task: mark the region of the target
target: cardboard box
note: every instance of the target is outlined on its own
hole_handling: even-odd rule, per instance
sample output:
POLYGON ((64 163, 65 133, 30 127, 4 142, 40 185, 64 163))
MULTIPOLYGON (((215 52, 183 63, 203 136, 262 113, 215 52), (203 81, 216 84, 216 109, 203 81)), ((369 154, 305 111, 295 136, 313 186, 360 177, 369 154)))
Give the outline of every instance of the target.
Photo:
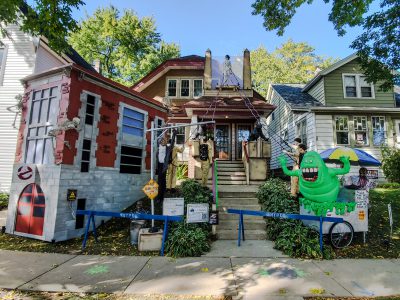
POLYGON ((161 248, 162 242, 163 230, 161 230, 155 233, 151 233, 149 232, 149 228, 143 228, 139 230, 138 246, 138 250, 141 251, 159 251, 161 248))

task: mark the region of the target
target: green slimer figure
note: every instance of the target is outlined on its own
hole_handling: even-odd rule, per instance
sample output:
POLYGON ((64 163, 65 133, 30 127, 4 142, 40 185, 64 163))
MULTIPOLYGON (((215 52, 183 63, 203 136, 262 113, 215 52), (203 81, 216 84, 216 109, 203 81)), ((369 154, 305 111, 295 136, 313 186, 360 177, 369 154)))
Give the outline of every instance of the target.
POLYGON ((328 168, 318 153, 314 151, 310 151, 305 154, 300 165, 300 169, 296 170, 289 170, 286 165, 287 163, 285 156, 281 155, 279 159, 281 165, 284 173, 289 176, 295 176, 299 177, 299 189, 304 198, 300 198, 300 203, 304 205, 304 207, 310 211, 312 210, 317 216, 326 216, 327 210, 333 211, 334 207, 336 210, 336 214, 341 215, 345 213, 347 207, 347 212, 353 211, 355 207, 355 203, 351 202, 347 203, 343 202, 337 202, 337 197, 339 192, 340 184, 337 175, 347 174, 350 170, 350 166, 349 157, 345 156, 340 157, 340 159, 344 164, 343 168, 328 168))

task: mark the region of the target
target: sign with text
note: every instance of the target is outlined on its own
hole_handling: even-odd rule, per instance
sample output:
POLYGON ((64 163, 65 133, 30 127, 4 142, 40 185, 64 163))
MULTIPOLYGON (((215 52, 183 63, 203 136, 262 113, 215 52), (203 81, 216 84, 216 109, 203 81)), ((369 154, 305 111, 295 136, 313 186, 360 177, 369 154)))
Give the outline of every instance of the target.
POLYGON ((369 198, 369 192, 364 190, 356 190, 355 193, 355 197, 356 207, 361 209, 365 209, 368 208, 369 198))
POLYGON ((184 198, 164 198, 163 205, 163 215, 174 216, 183 216, 184 214, 184 198))
POLYGON ((67 192, 67 201, 75 201, 77 198, 77 190, 75 189, 68 189, 67 192))
POLYGON ((367 178, 370 179, 378 179, 378 170, 367 170, 367 178))
POLYGON ((157 182, 152 179, 151 179, 142 189, 145 194, 152 200, 158 195, 158 186, 157 182))
POLYGON ((209 220, 209 204, 207 203, 198 203, 194 204, 187 204, 187 223, 193 223, 208 222, 209 220))
POLYGON ((218 225, 219 223, 219 216, 218 211, 211 211, 209 219, 209 224, 214 225, 218 225))

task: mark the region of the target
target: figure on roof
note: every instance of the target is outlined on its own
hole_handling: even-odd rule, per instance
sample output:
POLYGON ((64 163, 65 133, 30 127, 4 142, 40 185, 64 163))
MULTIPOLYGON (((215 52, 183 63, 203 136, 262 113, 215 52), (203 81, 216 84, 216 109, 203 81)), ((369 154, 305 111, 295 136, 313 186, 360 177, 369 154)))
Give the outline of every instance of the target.
POLYGON ((230 56, 229 55, 225 55, 225 58, 223 66, 223 71, 222 86, 227 85, 229 85, 228 81, 230 76, 232 72, 232 65, 230 60, 230 56))

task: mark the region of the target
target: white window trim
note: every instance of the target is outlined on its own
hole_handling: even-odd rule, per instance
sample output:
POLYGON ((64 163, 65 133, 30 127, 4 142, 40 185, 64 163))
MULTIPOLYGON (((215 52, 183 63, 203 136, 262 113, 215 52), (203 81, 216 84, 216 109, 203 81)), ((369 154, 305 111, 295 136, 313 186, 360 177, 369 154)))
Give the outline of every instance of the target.
POLYGON ((204 82, 203 78, 199 77, 198 78, 191 76, 181 76, 179 77, 167 77, 166 80, 166 84, 165 97, 169 97, 175 99, 196 99, 201 98, 204 94, 204 85, 203 87, 204 82), (171 80, 175 80, 177 81, 177 85, 176 89, 177 91, 176 96, 169 96, 168 93, 169 81, 171 80), (189 96, 181 96, 181 80, 189 80, 189 96), (198 96, 194 97, 194 80, 201 80, 202 84, 202 92, 201 96, 198 96))
MULTIPOLYGON (((368 147, 370 146, 369 129, 370 129, 368 125, 368 116, 364 115, 354 115, 353 118, 353 130, 352 134, 354 134, 354 147, 358 148, 363 147, 368 147), (359 117, 365 117, 366 123, 366 127, 365 131, 366 135, 366 144, 364 145, 357 145, 356 134, 358 132, 364 132, 364 130, 357 130, 355 124, 355 119, 359 117)), ((349 129, 350 131, 350 128, 349 129)))
MULTIPOLYGON (((335 144, 338 145, 350 145, 351 141, 351 135, 349 122, 349 116, 347 115, 335 115, 334 118, 334 132, 335 144), (337 138, 337 131, 338 133, 336 126, 336 118, 339 117, 345 117, 347 118, 347 122, 348 130, 347 128, 348 139, 348 143, 346 144, 339 144, 337 138)), ((346 132, 344 131, 338 131, 341 132, 346 132)))
POLYGON ((343 97, 344 96, 345 99, 375 99, 375 97, 374 84, 372 83, 370 84, 371 88, 371 97, 363 97, 361 96, 361 92, 360 77, 364 77, 365 76, 364 74, 354 73, 342 73, 343 97), (348 97, 346 94, 345 76, 355 76, 356 82, 356 92, 357 96, 355 97, 348 97))
POLYGON ((1 85, 2 87, 3 83, 5 72, 7 57, 8 49, 8 45, 6 45, 0 42, 0 47, 4 49, 4 52, 2 61, 0 61, 0 87, 1 85))
POLYGON ((375 145, 374 142, 374 129, 372 119, 374 117, 383 118, 384 122, 384 145, 388 143, 387 128, 387 123, 386 116, 382 115, 371 115, 371 130, 372 136, 371 147, 379 147, 383 144, 379 145, 375 145))
POLYGON ((143 147, 142 151, 141 174, 120 173, 122 174, 131 175, 129 176, 143 174, 146 170, 145 160, 146 156, 146 144, 147 146, 146 134, 148 119, 148 112, 144 110, 138 108, 124 103, 120 103, 119 110, 119 117, 117 125, 118 129, 117 140, 116 150, 116 154, 117 154, 114 166, 116 169, 120 170, 121 152, 121 147, 124 145, 133 147, 135 146, 124 144, 122 143, 123 131, 122 129, 123 125, 123 112, 125 108, 136 111, 140 113, 144 114, 144 118, 143 139, 142 147, 143 147))
POLYGON ((296 137, 300 137, 302 141, 302 143, 306 145, 307 147, 308 139, 307 127, 308 125, 307 118, 302 118, 302 119, 298 121, 295 123, 295 127, 296 137), (299 129, 299 127, 303 127, 302 124, 305 123, 305 131, 306 143, 304 143, 304 139, 302 137, 301 133, 299 129))

